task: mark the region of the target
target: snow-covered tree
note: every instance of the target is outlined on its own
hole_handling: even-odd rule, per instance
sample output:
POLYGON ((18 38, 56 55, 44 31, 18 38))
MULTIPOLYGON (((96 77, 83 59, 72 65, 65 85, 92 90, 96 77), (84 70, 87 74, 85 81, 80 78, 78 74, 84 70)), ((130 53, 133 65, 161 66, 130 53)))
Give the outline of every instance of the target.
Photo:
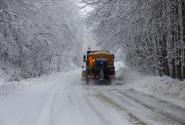
POLYGON ((81 49, 83 44, 82 29, 82 25, 80 22, 79 9, 76 4, 73 0, 9 0, 1 0, 0 3, 0 53, 1 69, 8 73, 13 73, 12 79, 22 78, 26 78, 38 76, 56 71, 68 70, 72 65, 79 65, 79 57, 81 49))
POLYGON ((181 79, 185 78, 185 13, 185 0, 120 0, 82 0, 87 6, 91 6, 95 9, 89 14, 88 20, 89 24, 93 27, 95 35, 97 39, 97 44, 102 46, 104 48, 117 50, 121 48, 124 52, 125 60, 130 67, 136 68, 141 71, 162 75, 167 75, 172 77, 181 79))

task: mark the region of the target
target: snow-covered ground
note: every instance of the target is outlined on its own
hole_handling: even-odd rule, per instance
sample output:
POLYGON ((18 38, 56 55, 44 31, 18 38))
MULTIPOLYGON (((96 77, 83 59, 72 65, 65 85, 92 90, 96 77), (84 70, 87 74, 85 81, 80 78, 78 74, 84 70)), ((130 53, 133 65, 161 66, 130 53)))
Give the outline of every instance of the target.
POLYGON ((104 86, 92 85, 88 86, 80 80, 81 76, 80 70, 77 70, 65 73, 57 73, 47 76, 47 75, 37 78, 30 79, 17 82, 9 82, 3 83, 0 87, 0 125, 185 125, 185 107, 182 96, 176 95, 181 91, 183 94, 183 82, 170 79, 167 77, 162 77, 142 76, 136 72, 128 69, 121 72, 117 71, 117 76, 119 75, 123 76, 117 81, 113 82, 113 84, 109 86, 104 86), (176 81, 177 85, 172 86, 176 81), (134 75, 134 78, 130 77, 134 75), (182 89, 179 89, 180 85, 182 89))
POLYGON ((119 78, 122 82, 125 85, 138 91, 153 95, 159 97, 177 104, 185 107, 185 81, 181 81, 177 79, 173 79, 169 77, 165 76, 162 77, 158 76, 144 76, 133 70, 126 68, 121 68, 123 69, 119 70, 117 74, 119 78))
MULTIPOLYGON (((0 94, 0 125, 129 125, 128 121, 124 119, 116 112, 107 108, 103 103, 85 89, 80 79, 80 71, 73 71, 67 73, 59 74, 55 74, 48 76, 43 76, 39 78, 24 80, 20 82, 9 83, 9 86, 12 86, 12 90, 14 87, 14 91, 9 90, 8 89, 4 90, 4 87, 0 88, 0 92, 2 90, 7 92, 9 94, 0 94)), ((4 84, 3 86, 8 86, 4 84)))
POLYGON ((166 76, 161 77, 157 76, 145 76, 147 77, 143 77, 140 79, 135 80, 127 84, 130 87, 138 90, 141 91, 158 96, 162 96, 161 97, 170 99, 171 97, 171 100, 175 100, 173 101, 175 102, 179 101, 177 102, 180 104, 179 102, 184 102, 184 104, 181 104, 185 106, 185 81, 182 81, 176 80, 166 76))

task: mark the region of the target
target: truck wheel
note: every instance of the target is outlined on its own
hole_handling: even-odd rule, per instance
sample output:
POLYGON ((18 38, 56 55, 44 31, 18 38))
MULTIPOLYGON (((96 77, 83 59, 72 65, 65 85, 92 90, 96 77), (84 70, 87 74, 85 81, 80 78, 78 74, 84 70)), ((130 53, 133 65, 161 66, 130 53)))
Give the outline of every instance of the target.
POLYGON ((106 81, 106 85, 111 85, 111 80, 107 80, 109 81, 106 81))
POLYGON ((87 85, 89 85, 89 80, 87 78, 86 81, 87 85))

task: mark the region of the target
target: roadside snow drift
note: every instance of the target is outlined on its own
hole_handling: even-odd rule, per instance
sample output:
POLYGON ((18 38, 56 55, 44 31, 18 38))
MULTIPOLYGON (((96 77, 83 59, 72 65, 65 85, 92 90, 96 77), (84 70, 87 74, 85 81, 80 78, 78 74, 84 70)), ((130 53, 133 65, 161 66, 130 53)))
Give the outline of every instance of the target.
POLYGON ((140 74, 136 71, 132 70, 128 68, 120 68, 117 73, 117 76, 120 81, 121 79, 123 83, 127 86, 136 90, 147 93, 147 94, 151 94, 164 99, 172 101, 172 102, 182 106, 185 107, 185 81, 182 81, 165 76, 162 77, 158 76, 144 76, 140 74))

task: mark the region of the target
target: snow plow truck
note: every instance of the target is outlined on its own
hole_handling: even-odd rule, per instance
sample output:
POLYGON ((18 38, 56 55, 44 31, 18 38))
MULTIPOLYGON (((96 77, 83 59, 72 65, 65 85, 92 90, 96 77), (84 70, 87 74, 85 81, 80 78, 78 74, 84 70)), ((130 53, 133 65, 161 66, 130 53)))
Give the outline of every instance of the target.
POLYGON ((83 67, 82 74, 83 79, 86 81, 87 85, 88 85, 90 81, 91 81, 97 84, 111 84, 111 81, 114 79, 115 75, 114 58, 114 54, 113 54, 108 51, 103 50, 95 51, 91 51, 90 48, 85 56, 84 54, 83 60, 86 64, 86 67, 83 67))

